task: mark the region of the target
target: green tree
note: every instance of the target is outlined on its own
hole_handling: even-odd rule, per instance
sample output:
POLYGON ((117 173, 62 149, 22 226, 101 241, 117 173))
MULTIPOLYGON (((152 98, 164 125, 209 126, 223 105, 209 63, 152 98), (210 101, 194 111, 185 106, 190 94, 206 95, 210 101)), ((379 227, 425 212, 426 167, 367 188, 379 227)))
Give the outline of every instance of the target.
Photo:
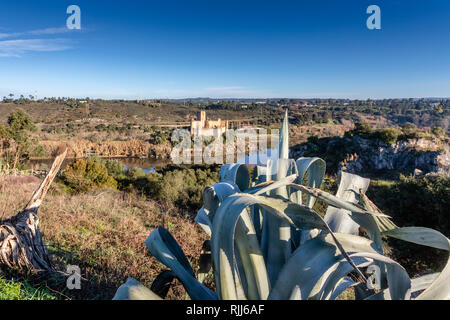
POLYGON ((7 130, 9 137, 14 141, 16 148, 14 158, 13 168, 15 169, 19 161, 20 160, 29 158, 30 153, 33 147, 37 147, 37 139, 33 139, 30 135, 30 132, 36 129, 35 125, 31 116, 22 110, 18 109, 10 114, 7 121, 8 125, 7 130))

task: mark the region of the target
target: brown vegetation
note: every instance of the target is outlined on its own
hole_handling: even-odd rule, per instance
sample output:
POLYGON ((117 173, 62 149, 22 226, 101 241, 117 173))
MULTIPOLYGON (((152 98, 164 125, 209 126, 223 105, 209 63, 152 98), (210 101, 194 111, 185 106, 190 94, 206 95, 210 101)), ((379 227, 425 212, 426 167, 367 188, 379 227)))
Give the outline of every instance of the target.
MULTIPOLYGON (((67 142, 68 148, 69 146, 68 158, 81 158, 86 155, 86 151, 93 150, 101 157, 147 157, 159 159, 165 159, 169 158, 171 150, 171 146, 169 142, 164 142, 158 145, 151 144, 142 140, 133 140, 126 141, 107 141, 102 143, 85 140, 71 141, 67 142)), ((40 145, 43 146, 45 154, 48 155, 52 154, 54 151, 61 143, 60 141, 40 141, 40 145)))
MULTIPOLYGON (((133 277, 149 287, 154 279, 165 267, 150 255, 143 244, 150 231, 162 224, 173 234, 194 266, 198 260, 203 242, 207 237, 190 218, 180 216, 175 208, 169 205, 164 207, 153 201, 145 201, 139 197, 112 190, 96 191, 79 195, 66 195, 59 192, 57 184, 48 195, 40 210, 40 226, 43 238, 47 245, 56 269, 64 272, 67 264, 79 265, 83 279, 80 290, 69 290, 65 288, 65 279, 49 286, 72 298, 79 299, 111 299, 117 287, 129 277, 133 277)), ((7 218, 14 214, 29 198, 32 192, 38 185, 38 181, 32 178, 13 179, 5 177, 0 177, 0 216, 7 218)), ((169 294, 168 299, 182 299, 186 295, 181 286, 175 286, 169 294)))
POLYGON ((296 126, 290 126, 290 144, 293 145, 299 144, 307 141, 308 137, 315 136, 319 138, 330 137, 335 137, 333 136, 342 137, 348 131, 354 128, 354 124, 350 123, 345 125, 331 124, 296 126))

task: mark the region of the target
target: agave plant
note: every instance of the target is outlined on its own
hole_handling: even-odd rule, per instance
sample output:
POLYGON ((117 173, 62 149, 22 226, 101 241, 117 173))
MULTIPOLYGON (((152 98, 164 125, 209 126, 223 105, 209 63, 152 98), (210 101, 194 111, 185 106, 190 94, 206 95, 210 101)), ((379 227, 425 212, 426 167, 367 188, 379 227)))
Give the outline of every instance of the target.
POLYGON ((223 165, 220 172, 220 182, 205 189, 203 195, 204 204, 197 214, 196 220, 210 237, 210 247, 216 293, 203 284, 208 268, 199 271, 197 276, 176 240, 162 227, 153 230, 146 241, 147 248, 158 260, 170 269, 159 276, 153 284, 152 291, 131 278, 118 289, 114 299, 162 299, 168 291, 166 284, 176 277, 180 280, 191 299, 334 299, 351 286, 358 288, 358 299, 450 299, 450 259, 442 272, 411 279, 404 268, 384 254, 382 237, 392 237, 417 244, 450 251, 450 240, 438 231, 421 227, 398 227, 365 196, 370 180, 350 173, 340 172, 337 194, 333 195, 320 189, 325 173, 325 162, 319 158, 309 158, 289 159, 288 144, 288 122, 286 113, 280 136, 278 159, 268 161, 266 166, 256 166, 252 180, 247 167, 241 164, 223 165), (379 283, 378 290, 363 290, 372 280, 364 271, 370 265, 377 266, 379 283), (329 205, 323 218, 312 208, 317 198, 329 205))

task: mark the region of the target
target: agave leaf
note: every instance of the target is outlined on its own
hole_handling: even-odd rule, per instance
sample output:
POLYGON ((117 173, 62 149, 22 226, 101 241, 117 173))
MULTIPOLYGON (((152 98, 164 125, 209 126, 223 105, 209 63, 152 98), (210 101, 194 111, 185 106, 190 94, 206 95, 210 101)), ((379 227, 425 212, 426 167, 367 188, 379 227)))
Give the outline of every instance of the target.
POLYGON ((436 272, 418 277, 411 280, 411 289, 412 293, 423 290, 429 287, 437 278, 440 274, 440 272, 436 272))
MULTIPOLYGON (((290 298, 307 299, 311 296, 313 298, 318 298, 316 293, 311 294, 312 290, 320 283, 325 286, 324 280, 326 280, 325 274, 334 266, 336 268, 338 263, 343 257, 335 244, 324 241, 325 236, 323 235, 308 241, 296 250, 281 271, 277 280, 269 296, 269 299, 280 299, 284 300, 290 298), (300 290, 295 292, 298 288, 300 290)), ((358 258, 354 263, 357 265, 368 263, 365 259, 358 258)), ((337 279, 335 284, 328 284, 334 290, 340 279, 337 279)), ((347 273, 353 270, 352 266, 342 277, 347 273)), ((334 270, 332 270, 328 273, 332 274, 334 270)))
MULTIPOLYGON (((238 299, 241 284, 237 270, 234 249, 235 230, 240 216, 247 214, 245 209, 256 204, 263 208, 270 214, 294 226, 301 227, 326 229, 326 225, 319 215, 306 206, 302 206, 281 198, 272 198, 261 196, 257 196, 246 194, 236 194, 227 198, 222 204, 217 211, 212 234, 212 244, 213 260, 216 272, 216 284, 220 297, 224 299, 238 299)), ((258 264, 262 269, 261 274, 258 276, 258 270, 248 271, 253 272, 258 280, 257 285, 260 291, 259 296, 267 296, 267 291, 265 288, 269 287, 265 273, 265 267, 259 262, 263 262, 262 255, 259 249, 256 237, 253 237, 254 241, 251 247, 255 252, 252 257, 254 260, 251 267, 247 265, 244 267, 253 268, 258 264)), ((250 224, 246 224, 250 234, 254 232, 250 224)))
MULTIPOLYGON (((267 262, 267 269, 269 276, 270 282, 273 283, 282 267, 292 252, 292 247, 290 239, 292 235, 291 230, 291 226, 283 219, 278 219, 265 212, 265 208, 262 208, 263 223, 262 221, 261 249, 264 257, 267 262)), ((272 162, 271 158, 268 162, 268 173, 275 173, 270 176, 267 176, 267 179, 278 181, 282 180, 289 176, 297 174, 296 170, 295 161, 292 159, 277 159, 272 162)), ((270 195, 282 197, 285 199, 289 199, 289 195, 287 187, 285 186, 270 190, 270 195)))
POLYGON ((247 286, 246 295, 250 300, 261 299, 266 299, 270 290, 270 285, 267 279, 267 275, 265 263, 260 250, 259 243, 251 218, 245 211, 241 216, 236 226, 235 240, 245 275, 246 282, 245 285, 247 286))
POLYGON ((141 284, 133 278, 129 277, 126 282, 118 288, 112 300, 161 300, 163 299, 149 289, 141 284))
POLYGON ((288 123, 289 125, 288 118, 287 109, 286 109, 281 129, 280 133, 279 144, 279 158, 282 159, 289 159, 289 132, 288 123))
POLYGON ((329 299, 331 300, 335 300, 339 295, 349 288, 354 286, 358 284, 357 283, 350 279, 352 278, 346 276, 340 280, 334 289, 329 299))
MULTIPOLYGON (((369 185, 370 180, 348 173, 341 171, 339 177, 339 185, 336 197, 342 200, 353 203, 358 203, 358 200, 355 195, 359 194, 360 190, 361 190, 365 193, 369 185)), ((359 227, 357 223, 352 220, 348 211, 336 207, 330 206, 327 209, 326 214, 324 218, 327 223, 334 232, 354 234, 358 234, 359 227)))
POLYGON ((151 232, 145 243, 150 253, 158 259, 162 263, 171 269, 177 277, 182 283, 190 297, 194 300, 216 300, 217 298, 216 294, 198 281, 195 277, 192 268, 182 250, 176 241, 167 230, 160 226, 151 232))
POLYGON ((219 175, 220 182, 228 182, 234 184, 238 186, 240 191, 248 189, 250 181, 250 178, 248 168, 243 164, 234 163, 232 164, 226 164, 222 166, 220 170, 219 175))
MULTIPOLYGON (((326 165, 325 161, 316 157, 312 158, 302 157, 296 160, 296 164, 298 172, 298 176, 296 184, 301 185, 307 172, 308 174, 308 179, 307 186, 313 188, 320 188, 322 182, 325 175, 326 165)), ((311 208, 313 207, 317 197, 313 197, 307 193, 306 201, 306 205, 311 208)), ((302 205, 302 194, 300 190, 296 194, 294 201, 302 205)))
POLYGON ((333 245, 326 243, 319 238, 315 238, 307 242, 295 251, 281 271, 269 295, 269 300, 286 300, 291 298, 298 299, 307 299, 310 291, 322 273, 326 271, 328 265, 333 263, 335 254, 337 248, 333 245))
MULTIPOLYGON (((377 231, 382 232, 397 228, 399 228, 392 221, 392 220, 386 217, 373 217, 373 218, 377 225, 377 231)), ((363 206, 366 210, 376 212, 382 213, 374 203, 362 192, 360 192, 360 199, 363 206)))
POLYGON ((244 224, 239 227, 238 237, 241 237, 239 241, 239 250, 243 251, 241 256, 245 256, 246 251, 248 254, 248 259, 242 259, 243 267, 247 276, 248 280, 254 279, 258 293, 257 294, 260 298, 267 297, 269 290, 269 286, 265 264, 252 223, 249 219, 246 208, 257 203, 257 197, 245 194, 236 194, 226 199, 218 209, 213 227, 211 243, 216 284, 217 291, 221 299, 237 299, 242 296, 245 290, 253 299, 256 294, 251 288, 242 289, 242 283, 237 266, 234 247, 235 242, 236 227, 238 223, 244 224))
POLYGON ((197 214, 194 220, 194 221, 198 223, 203 230, 210 236, 211 236, 212 225, 210 219, 209 219, 207 210, 203 207, 197 212, 197 214))
MULTIPOLYGON (((213 225, 212 244, 213 259, 215 266, 215 270, 220 270, 216 275, 216 286, 221 287, 218 291, 222 298, 235 299, 238 297, 241 282, 236 279, 239 275, 236 265, 236 260, 234 256, 234 235, 239 216, 245 212, 244 209, 250 206, 257 205, 265 209, 267 213, 272 215, 278 219, 282 219, 294 227, 311 229, 316 228, 331 231, 321 217, 313 210, 307 206, 303 206, 281 198, 273 198, 243 194, 237 194, 227 198, 215 215, 217 220, 213 225)), ((337 244, 338 248, 347 259, 350 259, 343 251, 341 246, 337 244)), ((349 262, 355 269, 355 265, 350 261, 349 262)))
MULTIPOLYGON (((425 275, 411 280, 411 296, 417 296, 417 293, 427 288, 428 287, 436 280, 440 273, 438 272, 439 273, 434 273, 425 275)), ((388 289, 385 289, 373 295, 366 298, 365 300, 390 300, 391 298, 390 294, 388 289)))
MULTIPOLYGON (((302 299, 311 298, 330 298, 342 279, 351 269, 348 262, 338 251, 333 238, 331 234, 324 236, 320 236, 307 242, 296 250, 286 265, 282 270, 277 281, 270 294, 269 299, 288 299, 297 285, 300 289, 302 299)), ((402 299, 409 298, 411 282, 405 270, 396 262, 377 253, 373 242, 365 238, 352 235, 335 233, 334 235, 345 250, 354 259, 354 263, 359 266, 365 266, 372 260, 376 260, 387 265, 388 273, 389 289, 393 298, 398 299, 402 299)))
POLYGON ((150 290, 155 293, 159 296, 164 299, 167 295, 172 283, 175 278, 176 280, 176 275, 170 270, 165 270, 159 274, 154 280, 151 285, 150 290))
POLYGON ((404 227, 400 228, 389 230, 382 234, 395 238, 410 242, 443 250, 450 251, 450 240, 441 233, 435 230, 429 228, 421 227, 404 227))
POLYGON ((391 218, 389 216, 379 212, 369 211, 351 202, 340 199, 340 198, 329 193, 316 188, 310 188, 302 185, 296 184, 291 184, 288 186, 306 193, 311 196, 318 198, 324 201, 331 206, 349 211, 353 213, 364 214, 369 214, 374 216, 391 218))
POLYGON ((296 173, 288 176, 277 181, 272 181, 266 182, 253 188, 246 190, 245 193, 257 195, 262 195, 270 191, 283 187, 285 187, 292 183, 297 177, 296 173))
POLYGON ((267 182, 263 182, 256 184, 249 188, 243 191, 245 193, 254 194, 263 188, 267 187, 273 184, 275 182, 273 181, 269 181, 267 182))
MULTIPOLYGON (((383 233, 388 236, 410 242, 444 250, 450 251, 450 240, 441 233, 432 229, 420 227, 405 227, 387 231, 383 233)), ((417 300, 437 300, 450 299, 450 258, 443 270, 427 289, 417 297, 417 300)))
MULTIPOLYGON (((335 255, 334 260, 330 260, 334 263, 328 266, 328 270, 322 274, 321 278, 315 283, 314 287, 309 294, 308 299, 332 299, 331 297, 342 278, 354 269, 352 265, 345 259, 340 252, 336 252, 335 255)), ((351 241, 341 234, 336 233, 335 235, 343 249, 349 252, 363 252, 367 251, 372 252, 376 252, 370 240, 357 236, 351 237, 351 241)), ((367 266, 368 260, 355 259, 357 260, 353 262, 360 267, 363 267, 367 266)), ((329 235, 324 238, 324 242, 331 244, 335 243, 334 239, 329 235)))
POLYGON ((235 193, 240 192, 238 186, 232 182, 221 182, 205 188, 203 192, 203 206, 198 212, 195 220, 210 237, 211 235, 212 224, 214 217, 215 213, 217 209, 224 200, 229 196, 235 193))

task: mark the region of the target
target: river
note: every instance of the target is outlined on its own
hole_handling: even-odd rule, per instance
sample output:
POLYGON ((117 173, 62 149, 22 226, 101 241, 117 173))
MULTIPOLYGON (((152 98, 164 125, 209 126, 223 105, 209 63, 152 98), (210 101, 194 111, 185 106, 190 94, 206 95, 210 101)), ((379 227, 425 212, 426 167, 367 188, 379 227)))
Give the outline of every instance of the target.
MULTIPOLYGON (((144 172, 148 173, 153 171, 156 169, 162 168, 172 163, 172 160, 160 160, 145 158, 144 159, 138 158, 111 158, 119 161, 123 163, 126 168, 141 168, 144 172)), ((38 170, 48 170, 52 164, 53 159, 34 159, 26 162, 27 166, 31 169, 38 170)), ((256 153, 251 155, 245 155, 245 157, 240 157, 238 160, 239 163, 246 163, 250 165, 249 163, 250 159, 253 163, 256 161, 261 165, 267 164, 264 157, 259 157, 256 153)), ((74 159, 66 159, 63 163, 61 169, 64 169, 66 166, 74 161, 74 159)), ((268 149, 268 156, 275 155, 277 154, 278 150, 274 149, 268 149)), ((104 160, 108 160, 105 157, 104 160)))

